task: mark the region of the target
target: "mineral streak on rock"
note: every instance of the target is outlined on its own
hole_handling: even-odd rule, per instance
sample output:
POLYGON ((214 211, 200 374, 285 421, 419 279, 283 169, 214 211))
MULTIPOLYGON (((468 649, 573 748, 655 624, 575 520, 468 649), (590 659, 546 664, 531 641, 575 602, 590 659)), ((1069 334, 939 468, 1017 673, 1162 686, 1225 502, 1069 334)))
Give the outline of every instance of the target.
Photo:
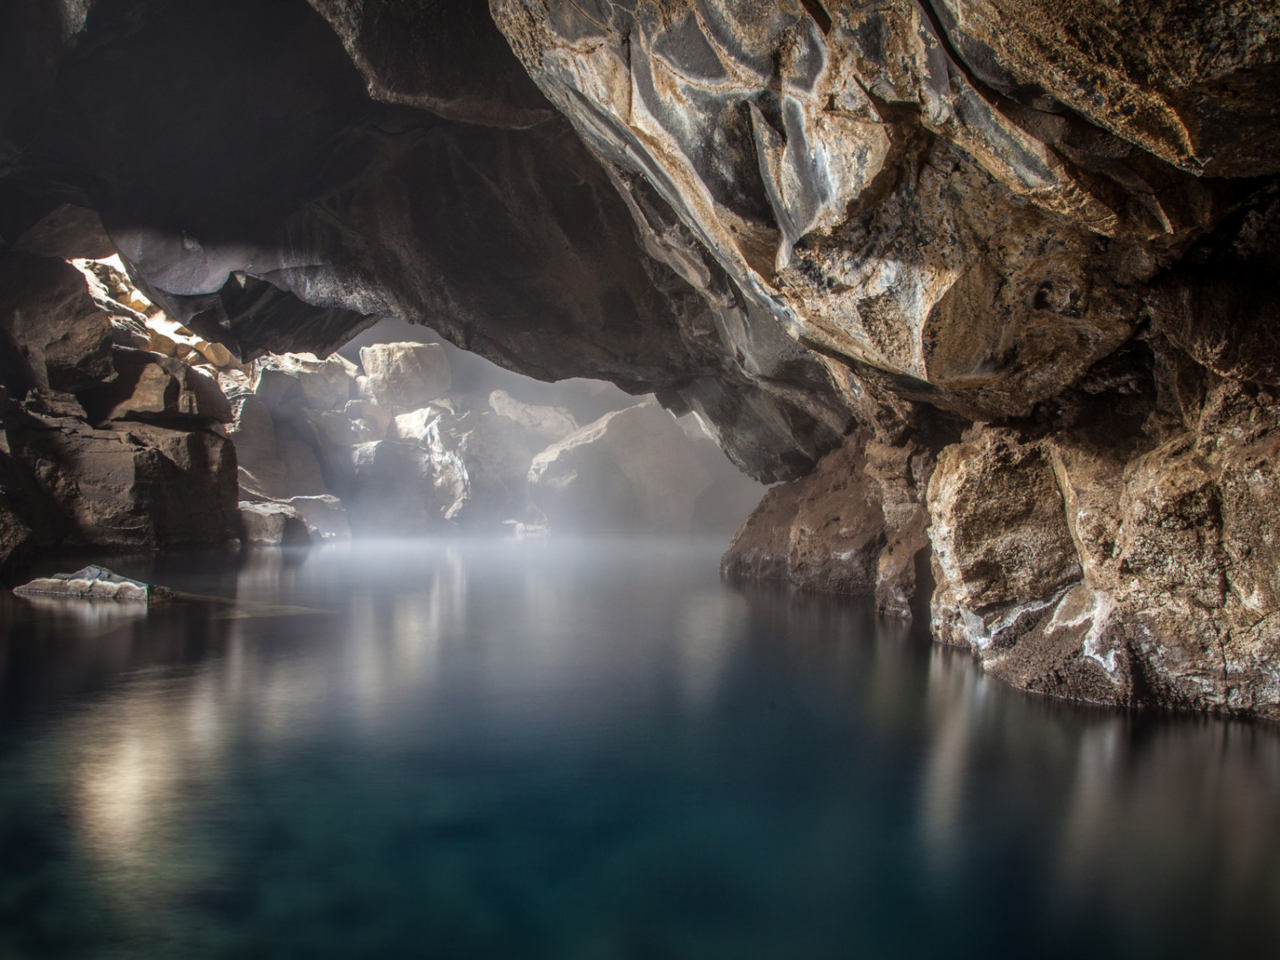
POLYGON ((69 599, 127 601, 150 603, 170 599, 173 595, 170 590, 121 576, 101 566, 89 565, 74 573, 66 574, 56 574, 48 578, 38 578, 13 589, 13 593, 20 596, 45 596, 69 599))

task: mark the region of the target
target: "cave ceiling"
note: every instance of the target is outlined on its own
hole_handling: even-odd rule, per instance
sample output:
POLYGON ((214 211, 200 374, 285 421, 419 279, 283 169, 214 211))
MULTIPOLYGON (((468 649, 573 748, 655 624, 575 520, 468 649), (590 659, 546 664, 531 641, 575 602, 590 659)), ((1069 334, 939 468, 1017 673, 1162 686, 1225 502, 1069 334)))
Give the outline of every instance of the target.
MULTIPOLYGON (((1278 14, 1270 3, 1123 5, 1012 0, 725 2, 271 0, 10 0, 0 14, 0 239, 13 244, 65 204, 95 212, 137 284, 172 316, 243 358, 281 350, 327 353, 384 315, 412 320, 506 367, 544 380, 593 376, 703 416, 735 463, 768 482, 801 476, 859 424, 884 442, 1034 413, 1155 322, 1196 359, 1266 380, 1280 369, 1267 322, 1270 288, 1235 295, 1250 349, 1223 346, 1221 313, 1187 303, 1219 304, 1223 277, 1255 276, 1270 247, 1232 245, 1240 218, 1269 200, 1280 166, 1278 14)), ((66 255, 90 253, 88 230, 66 255)))

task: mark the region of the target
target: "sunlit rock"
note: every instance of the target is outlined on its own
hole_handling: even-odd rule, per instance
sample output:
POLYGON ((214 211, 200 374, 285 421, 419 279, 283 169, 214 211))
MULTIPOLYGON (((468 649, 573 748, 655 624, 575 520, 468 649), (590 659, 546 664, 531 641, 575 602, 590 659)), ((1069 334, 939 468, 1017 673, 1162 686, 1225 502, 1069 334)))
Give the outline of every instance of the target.
POLYGON ((101 566, 91 565, 69 574, 56 574, 47 578, 38 578, 13 589, 13 593, 22 596, 38 596, 68 599, 130 601, 144 603, 170 599, 173 593, 167 589, 118 575, 101 566))
POLYGON ((368 390, 378 405, 388 410, 414 410, 439 397, 449 389, 451 378, 447 359, 441 345, 401 342, 363 347, 360 352, 361 363, 368 378, 368 390))
POLYGON ((532 500, 544 512, 553 531, 681 533, 691 530, 696 498, 712 481, 674 417, 655 403, 645 403, 603 416, 534 456, 528 475, 532 500))
POLYGON ((320 411, 343 408, 351 397, 352 387, 357 371, 354 365, 335 354, 323 361, 310 354, 281 354, 271 356, 258 362, 259 372, 255 392, 270 408, 287 413, 302 407, 320 411))
POLYGON ((62 260, 0 252, 0 331, 7 342, 0 356, 0 377, 12 395, 19 399, 30 389, 74 391, 92 387, 111 377, 113 370, 111 355, 112 329, 109 316, 93 302, 82 274, 62 260))
POLYGON ((144 420, 169 424, 184 420, 203 424, 231 422, 233 418, 231 406, 215 380, 179 360, 128 348, 114 347, 111 358, 118 376, 110 383, 85 393, 85 403, 95 419, 116 420, 144 420))
POLYGON ((408 412, 394 415, 388 429, 388 438, 420 443, 427 442, 434 427, 438 432, 438 422, 444 410, 438 406, 426 406, 408 412))
POLYGON ((462 528, 475 531, 497 532, 508 519, 535 525, 543 517, 531 501, 527 482, 534 455, 542 446, 542 439, 535 433, 511 418, 486 410, 471 410, 455 417, 443 417, 439 422, 441 446, 452 454, 466 471, 465 493, 450 516, 462 528))
POLYGON ((374 403, 364 399, 356 400, 349 400, 343 410, 344 416, 352 422, 363 441, 381 439, 386 437, 393 418, 393 414, 374 403))
POLYGON ((349 448, 352 470, 350 487, 342 494, 352 533, 406 535, 449 529, 451 514, 465 497, 467 474, 458 457, 441 447, 401 441, 385 440, 359 444, 349 448))
POLYGON ((101 219, 95 210, 65 202, 48 213, 13 241, 12 246, 15 251, 42 257, 54 257, 66 260, 81 258, 106 258, 115 253, 115 249, 102 224, 101 219))
POLYGON ((537 437, 549 443, 558 441, 579 429, 578 423, 568 411, 555 407, 527 404, 517 400, 502 390, 496 390, 489 395, 489 405, 495 414, 516 422, 537 437))

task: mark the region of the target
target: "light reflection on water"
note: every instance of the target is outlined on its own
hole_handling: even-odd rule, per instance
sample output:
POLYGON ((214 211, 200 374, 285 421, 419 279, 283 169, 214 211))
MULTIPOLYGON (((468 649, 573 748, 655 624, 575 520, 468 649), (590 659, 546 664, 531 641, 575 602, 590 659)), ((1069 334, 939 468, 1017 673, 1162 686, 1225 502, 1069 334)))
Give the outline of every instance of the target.
POLYGON ((1233 956, 1280 947, 1280 731, 1268 727, 1090 709, 1025 697, 981 676, 966 655, 936 647, 897 621, 876 620, 866 603, 719 583, 713 546, 631 541, 572 544, 370 543, 232 558, 195 554, 112 562, 116 570, 212 598, 152 608, 145 616, 3 599, 0 623, 0 957, 316 957, 781 958, 958 956, 1233 956))

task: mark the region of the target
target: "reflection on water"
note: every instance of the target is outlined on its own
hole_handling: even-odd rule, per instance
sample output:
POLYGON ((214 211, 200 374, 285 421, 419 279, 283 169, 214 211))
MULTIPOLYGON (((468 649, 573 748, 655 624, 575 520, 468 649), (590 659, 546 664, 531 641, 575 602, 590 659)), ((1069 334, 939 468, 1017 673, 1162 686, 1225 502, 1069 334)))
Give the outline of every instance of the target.
POLYGON ((982 677, 967 656, 937 647, 896 621, 876 620, 867 603, 720 584, 714 548, 649 542, 503 545, 400 543, 327 546, 309 553, 193 554, 115 562, 117 570, 201 596, 143 610, 0 602, 0 958, 267 957, 794 958, 966 956, 1235 956, 1280 948, 1280 731, 1264 726, 1089 709, 1026 697, 982 677))

